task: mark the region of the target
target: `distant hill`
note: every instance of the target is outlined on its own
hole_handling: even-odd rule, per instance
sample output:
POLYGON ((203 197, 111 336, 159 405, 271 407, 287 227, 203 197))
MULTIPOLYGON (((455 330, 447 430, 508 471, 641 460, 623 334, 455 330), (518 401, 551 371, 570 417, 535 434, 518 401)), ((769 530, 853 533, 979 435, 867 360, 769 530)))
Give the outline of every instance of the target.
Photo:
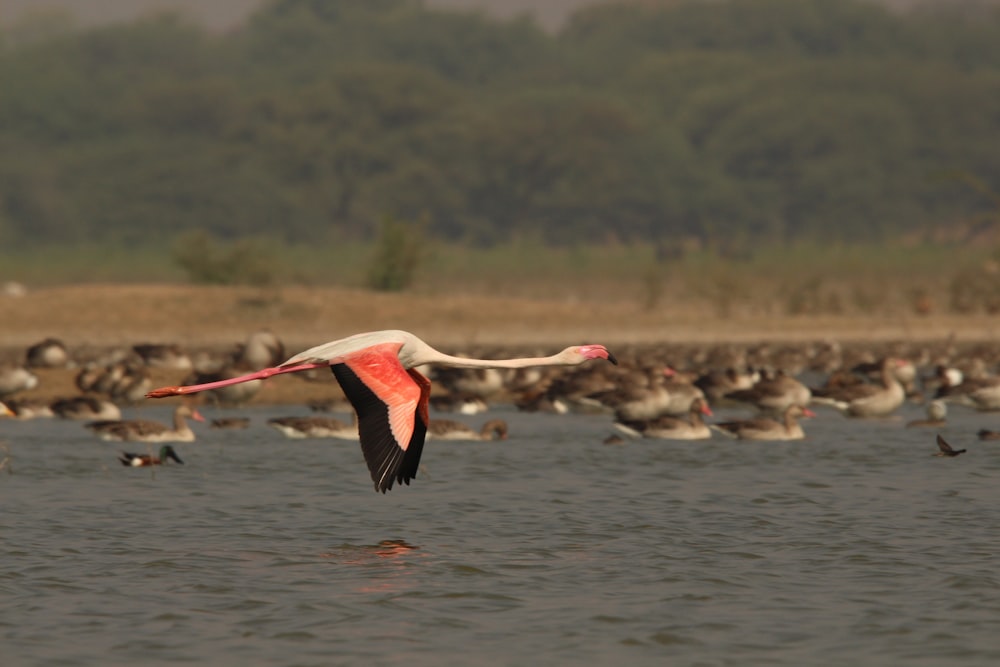
MULTIPOLYGON (((176 9, 215 29, 224 30, 237 24, 266 0, 213 0, 209 3, 202 0, 4 0, 0 5, 0 25, 7 24, 28 12, 44 11, 48 9, 64 10, 74 14, 83 26, 133 18, 158 9, 176 9)), ((551 29, 558 28, 577 8, 596 3, 600 0, 426 0, 426 5, 471 10, 480 9, 497 16, 508 17, 526 13, 532 14, 541 24, 551 29)), ((907 8, 922 5, 950 5, 971 4, 1000 5, 1000 0, 873 0, 892 7, 907 8)))

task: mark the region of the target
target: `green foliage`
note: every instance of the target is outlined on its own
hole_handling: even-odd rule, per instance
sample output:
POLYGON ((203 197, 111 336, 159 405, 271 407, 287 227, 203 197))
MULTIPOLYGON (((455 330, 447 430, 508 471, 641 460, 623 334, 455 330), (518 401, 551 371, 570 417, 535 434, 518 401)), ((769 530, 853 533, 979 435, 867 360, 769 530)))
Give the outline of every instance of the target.
POLYGON ((203 231, 192 231, 178 237, 173 245, 172 256, 177 265, 185 271, 190 281, 198 284, 241 285, 266 286, 274 281, 274 271, 265 240, 244 239, 228 243, 219 242, 203 231))
POLYGON ((411 286, 424 254, 423 230, 426 225, 426 220, 415 222, 399 220, 386 215, 381 222, 373 256, 368 271, 367 286, 378 291, 403 291, 411 286))
POLYGON ((958 170, 997 190, 1000 179, 1000 12, 982 9, 894 12, 860 0, 736 0, 601 4, 579 11, 560 34, 548 35, 528 19, 500 21, 478 14, 432 9, 417 0, 277 0, 264 4, 242 30, 214 35, 171 15, 97 28, 73 29, 59 16, 12 28, 0 37, 0 228, 5 243, 19 246, 90 239, 134 245, 169 241, 174 234, 204 230, 213 238, 275 237, 292 244, 319 244, 330 238, 356 242, 373 237, 384 215, 407 219, 427 211, 427 237, 490 246, 532 235, 555 247, 609 241, 696 242, 734 254, 749 254, 750 246, 815 240, 875 242, 975 218, 990 207, 976 192, 938 175, 958 170))

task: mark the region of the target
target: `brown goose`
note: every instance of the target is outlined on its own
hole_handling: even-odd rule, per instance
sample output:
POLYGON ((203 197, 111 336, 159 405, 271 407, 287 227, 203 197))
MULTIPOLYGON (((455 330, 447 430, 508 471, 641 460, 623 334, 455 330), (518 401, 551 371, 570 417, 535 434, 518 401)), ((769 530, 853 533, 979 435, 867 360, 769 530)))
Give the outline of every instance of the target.
POLYGON ((792 405, 786 409, 781 421, 766 417, 743 420, 738 420, 713 424, 712 428, 732 437, 749 440, 765 440, 769 441, 784 440, 796 440, 804 438, 804 432, 798 421, 799 417, 814 417, 815 413, 802 405, 792 405))
POLYGON ((0 365, 0 397, 10 396, 19 392, 34 389, 38 384, 38 377, 23 366, 7 364, 8 365, 0 365))
POLYGON ((616 420, 625 423, 635 421, 651 420, 664 415, 682 415, 687 414, 691 404, 696 398, 704 398, 704 392, 696 386, 685 380, 673 379, 674 371, 668 367, 654 370, 646 375, 639 375, 628 380, 626 384, 616 391, 601 398, 606 405, 614 407, 616 420))
POLYGON ((696 398, 690 404, 688 418, 665 416, 649 420, 624 423, 619 422, 615 424, 615 428, 629 435, 655 439, 676 440, 686 440, 707 439, 711 437, 711 431, 704 421, 703 415, 712 416, 712 412, 704 398, 696 398))
POLYGON ((813 403, 831 405, 847 416, 856 417, 880 417, 888 415, 900 407, 905 399, 905 391, 895 374, 895 370, 909 363, 893 357, 885 357, 881 363, 881 380, 878 384, 865 382, 831 389, 813 391, 813 403))
POLYGON ((772 376, 761 379, 750 389, 736 391, 726 394, 726 399, 755 406, 760 412, 777 415, 781 415, 791 405, 808 405, 812 397, 812 391, 801 382, 780 369, 772 376))
POLYGON ((739 371, 732 367, 723 370, 715 370, 704 374, 695 380, 694 384, 700 388, 708 399, 713 402, 721 401, 728 393, 751 389, 760 378, 758 373, 749 371, 739 371))
POLYGON ((102 440, 111 441, 152 442, 190 442, 195 440, 195 435, 185 419, 191 418, 197 421, 204 421, 204 417, 195 409, 187 405, 181 405, 175 408, 172 427, 159 422, 147 420, 110 420, 96 421, 85 424, 87 428, 99 436, 102 440))
POLYGON ((11 413, 7 415, 19 420, 26 420, 40 418, 50 418, 55 417, 48 400, 36 398, 22 398, 20 399, 8 399, 6 402, 6 407, 11 413))
POLYGON ((31 346, 26 351, 26 366, 30 368, 65 368, 69 362, 69 356, 66 348, 62 341, 54 338, 47 338, 31 346))
POLYGON ((960 384, 951 386, 942 386, 937 393, 936 397, 946 401, 965 405, 981 411, 989 411, 1000 410, 1000 376, 986 376, 975 378, 965 378, 960 384))
POLYGON ((92 396, 79 396, 54 400, 50 405, 51 411, 57 416, 64 419, 91 420, 103 420, 107 421, 120 420, 122 416, 119 407, 109 400, 97 398, 92 396))
POLYGON ((430 440, 461 440, 484 441, 507 439, 508 429, 506 422, 501 419, 493 419, 485 422, 479 431, 459 422, 445 419, 431 419, 428 424, 426 438, 430 440))
POLYGON ((333 438, 359 441, 359 433, 356 418, 350 424, 332 417, 316 416, 293 416, 268 419, 267 424, 289 438, 295 439, 314 438, 333 438))

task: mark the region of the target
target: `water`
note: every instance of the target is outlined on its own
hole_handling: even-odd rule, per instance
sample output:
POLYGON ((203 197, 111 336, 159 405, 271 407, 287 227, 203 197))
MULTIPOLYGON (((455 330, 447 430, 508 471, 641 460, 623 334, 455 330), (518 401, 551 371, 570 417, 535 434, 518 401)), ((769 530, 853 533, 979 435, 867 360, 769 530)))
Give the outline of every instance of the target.
MULTIPOLYGON (((609 430, 609 417, 533 415, 504 411, 512 436, 503 443, 428 442, 418 479, 383 496, 374 492, 357 444, 337 441, 290 441, 264 426, 264 419, 295 409, 251 409, 252 427, 245 431, 199 431, 199 442, 177 446, 186 466, 126 469, 115 461, 121 445, 97 441, 77 423, 57 421, 0 422, 0 440, 8 443, 13 474, 0 473, 0 661, 4 666, 178 664, 245 665, 522 665, 526 664, 651 665, 996 665, 1000 658, 1000 443, 978 443, 976 429, 997 426, 997 417, 955 408, 943 433, 968 453, 953 459, 935 458, 934 431, 905 429, 900 421, 853 421, 826 410, 806 424, 809 441, 785 443, 632 441, 621 447, 601 444, 609 430)), ((169 420, 169 408, 158 406, 129 414, 169 420)), ((920 408, 906 406, 902 419, 921 417, 920 408)))

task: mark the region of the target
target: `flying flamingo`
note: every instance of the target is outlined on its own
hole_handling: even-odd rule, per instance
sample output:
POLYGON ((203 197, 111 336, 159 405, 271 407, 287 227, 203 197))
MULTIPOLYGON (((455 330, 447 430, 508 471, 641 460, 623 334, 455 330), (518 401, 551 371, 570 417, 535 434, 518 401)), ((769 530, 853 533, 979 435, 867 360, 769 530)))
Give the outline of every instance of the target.
POLYGON ((575 345, 552 356, 501 360, 472 359, 447 355, 434 349, 413 334, 398 329, 358 334, 322 344, 295 355, 282 364, 237 377, 198 385, 165 387, 148 392, 147 397, 154 398, 189 394, 253 380, 262 380, 280 374, 304 371, 329 366, 357 414, 360 442, 376 491, 386 492, 397 482, 408 484, 416 475, 429 421, 428 407, 431 382, 414 368, 426 364, 435 363, 458 368, 512 368, 578 365, 589 359, 601 358, 617 364, 615 357, 602 345, 575 345))

